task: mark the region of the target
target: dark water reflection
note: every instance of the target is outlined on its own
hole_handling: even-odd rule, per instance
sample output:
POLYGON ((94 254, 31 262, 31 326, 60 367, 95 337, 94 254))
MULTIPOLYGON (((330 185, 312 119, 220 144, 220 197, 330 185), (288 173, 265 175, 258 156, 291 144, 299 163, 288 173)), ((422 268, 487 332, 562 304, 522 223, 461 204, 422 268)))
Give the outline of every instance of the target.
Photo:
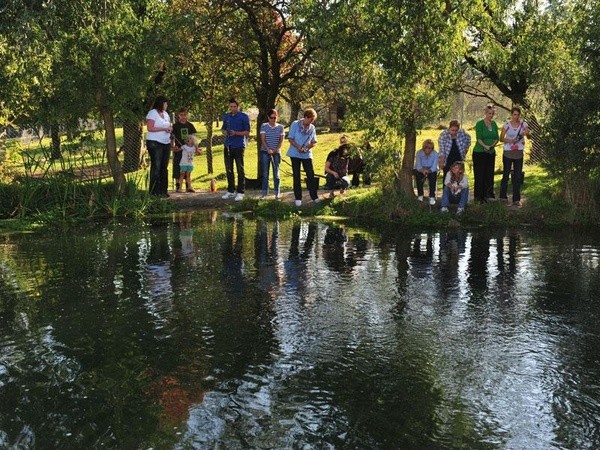
POLYGON ((205 213, 180 213, 161 223, 135 228, 109 227, 95 233, 77 232, 62 236, 4 236, 0 245, 0 448, 363 448, 576 449, 600 447, 600 351, 599 338, 600 238, 496 232, 404 233, 398 230, 380 233, 314 222, 259 222, 205 213))

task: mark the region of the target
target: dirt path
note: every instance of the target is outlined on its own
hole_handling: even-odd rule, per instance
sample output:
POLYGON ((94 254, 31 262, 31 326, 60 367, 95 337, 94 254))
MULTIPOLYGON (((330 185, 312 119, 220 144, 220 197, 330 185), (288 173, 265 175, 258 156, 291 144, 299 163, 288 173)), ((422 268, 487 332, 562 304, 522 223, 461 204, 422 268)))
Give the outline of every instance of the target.
MULTIPOLYGON (((196 193, 186 193, 188 192, 177 193, 173 191, 169 191, 170 197, 166 200, 178 209, 191 208, 221 208, 236 203, 233 198, 225 200, 221 197, 227 192, 223 189, 216 192, 211 192, 208 190, 196 189, 196 193)), ((285 191, 281 193, 281 201, 293 204, 295 199, 292 191, 285 191)), ((246 190, 245 197, 255 198, 258 199, 262 192, 258 190, 246 190)), ((303 192, 303 206, 311 206, 313 203, 305 189, 303 192)), ((319 191, 319 198, 324 199, 329 198, 329 191, 319 191)), ((266 197, 269 200, 274 200, 275 196, 272 194, 266 197)))

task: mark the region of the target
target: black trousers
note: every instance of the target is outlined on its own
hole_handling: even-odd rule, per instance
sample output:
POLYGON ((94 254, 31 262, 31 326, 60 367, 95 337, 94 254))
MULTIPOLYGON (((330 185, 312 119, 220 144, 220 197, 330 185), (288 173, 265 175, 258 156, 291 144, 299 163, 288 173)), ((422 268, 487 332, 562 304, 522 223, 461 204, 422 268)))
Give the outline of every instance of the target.
POLYGON ((492 154, 484 152, 473 152, 473 159, 474 183, 474 199, 481 202, 484 202, 486 198, 494 198, 494 178, 495 158, 495 154, 492 154))
POLYGON ((150 140, 145 142, 146 144, 151 163, 150 170, 149 191, 151 195, 162 196, 167 194, 168 186, 168 166, 170 155, 170 143, 166 144, 150 140))
POLYGON ((244 152, 245 148, 233 148, 225 145, 224 153, 224 157, 226 172, 228 186, 227 188, 228 192, 232 193, 235 191, 240 194, 244 194, 245 188, 244 152), (237 173, 237 177, 238 181, 236 190, 235 184, 234 163, 237 173))
POLYGON ((311 199, 314 200, 318 198, 317 189, 317 185, 314 174, 313 162, 312 159, 304 159, 291 157, 291 161, 293 177, 293 185, 294 195, 296 200, 302 200, 302 176, 301 165, 306 176, 307 185, 311 199))

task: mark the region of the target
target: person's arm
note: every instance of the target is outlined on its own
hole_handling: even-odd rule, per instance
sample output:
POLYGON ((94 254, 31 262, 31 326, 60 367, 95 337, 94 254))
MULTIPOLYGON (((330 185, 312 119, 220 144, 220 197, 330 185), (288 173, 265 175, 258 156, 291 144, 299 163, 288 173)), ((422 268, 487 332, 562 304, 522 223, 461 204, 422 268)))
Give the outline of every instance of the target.
POLYGON ((282 132, 280 136, 279 137, 278 143, 275 149, 274 148, 274 153, 280 153, 284 138, 284 131, 282 127, 282 132))
POLYGON ((266 140, 266 133, 265 131, 261 129, 260 134, 262 148, 266 149, 269 154, 271 153, 271 149, 269 149, 266 140))
POLYGON ((250 124, 249 119, 247 115, 245 115, 243 122, 243 129, 241 130, 236 131, 232 131, 231 135, 234 136, 240 136, 249 137, 250 133, 250 124))
POLYGON ((325 172, 333 176, 337 179, 339 178, 339 174, 333 170, 331 168, 331 164, 332 158, 328 158, 325 164, 325 172))
POLYGON ((500 140, 501 142, 510 143, 508 142, 513 143, 514 141, 514 139, 510 139, 506 138, 507 127, 505 124, 505 127, 504 125, 500 134, 500 140))
POLYGON ((445 186, 452 190, 452 186, 451 179, 452 175, 450 171, 448 171, 445 178, 444 183, 445 186))
POLYGON ((467 133, 462 127, 459 131, 459 134, 461 134, 464 148, 463 149, 463 159, 464 159, 470 148, 471 144, 471 135, 467 133))
POLYGON ((162 131, 170 133, 172 129, 170 125, 168 126, 170 127, 161 127, 156 125, 156 121, 154 119, 148 118, 147 121, 147 131, 154 132, 160 132, 162 131))
POLYGON ((438 164, 439 160, 439 156, 437 152, 435 151, 434 150, 431 154, 432 158, 432 163, 430 167, 431 171, 430 169, 431 172, 437 171, 438 164))
POLYGON ((297 143, 295 139, 296 135, 297 123, 298 122, 294 121, 291 126, 289 131, 288 138, 290 145, 299 151, 301 151, 301 147, 299 143, 297 143))
POLYGON ((422 168, 423 168, 421 159, 422 151, 420 150, 416 152, 415 168, 416 170, 422 173, 422 168))

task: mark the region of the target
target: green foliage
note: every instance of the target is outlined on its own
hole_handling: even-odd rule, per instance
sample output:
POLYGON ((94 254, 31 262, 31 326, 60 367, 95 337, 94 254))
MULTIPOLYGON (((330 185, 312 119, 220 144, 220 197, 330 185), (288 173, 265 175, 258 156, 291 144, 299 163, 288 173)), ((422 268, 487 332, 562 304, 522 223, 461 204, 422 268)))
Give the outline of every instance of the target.
POLYGON ((573 36, 572 46, 580 51, 580 64, 570 71, 561 73, 561 79, 555 82, 549 96, 549 109, 544 131, 543 140, 548 157, 545 166, 550 174, 559 180, 563 198, 578 209, 583 215, 594 216, 600 213, 600 177, 597 169, 600 165, 600 142, 599 138, 600 120, 600 59, 597 44, 600 33, 597 25, 600 18, 600 6, 595 3, 580 11, 573 36))

